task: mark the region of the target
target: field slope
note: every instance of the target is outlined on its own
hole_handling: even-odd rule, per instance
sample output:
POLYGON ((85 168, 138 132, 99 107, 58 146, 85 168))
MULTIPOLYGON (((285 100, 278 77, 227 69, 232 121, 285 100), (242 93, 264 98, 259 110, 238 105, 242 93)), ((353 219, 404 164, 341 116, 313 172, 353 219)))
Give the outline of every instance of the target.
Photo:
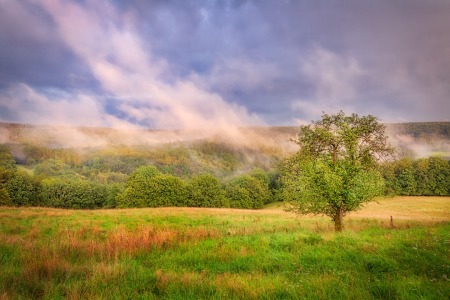
POLYGON ((0 208, 0 299, 33 298, 56 298, 211 299, 446 299, 450 297, 449 235, 450 231, 450 197, 400 197, 381 200, 345 218, 346 231, 335 235, 332 224, 327 218, 313 216, 299 217, 285 212, 276 205, 257 211, 244 210, 177 208, 79 211, 39 208, 0 208), (394 229, 390 223, 390 215, 394 220, 394 229))

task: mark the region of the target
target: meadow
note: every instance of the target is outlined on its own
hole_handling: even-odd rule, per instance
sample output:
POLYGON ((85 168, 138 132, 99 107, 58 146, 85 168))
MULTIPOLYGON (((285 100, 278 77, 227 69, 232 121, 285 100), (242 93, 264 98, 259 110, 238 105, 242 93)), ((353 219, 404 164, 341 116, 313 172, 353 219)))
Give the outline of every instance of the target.
POLYGON ((450 292, 450 197, 397 197, 378 200, 344 218, 345 230, 341 233, 335 233, 333 224, 328 218, 317 216, 297 216, 283 211, 282 204, 274 203, 261 210, 193 208, 155 208, 100 210, 69 210, 49 208, 28 208, 0 207, 0 299, 42 298, 47 299, 116 299, 120 298, 129 299, 449 299, 450 292), (394 221, 393 228, 390 222, 391 215, 394 221))

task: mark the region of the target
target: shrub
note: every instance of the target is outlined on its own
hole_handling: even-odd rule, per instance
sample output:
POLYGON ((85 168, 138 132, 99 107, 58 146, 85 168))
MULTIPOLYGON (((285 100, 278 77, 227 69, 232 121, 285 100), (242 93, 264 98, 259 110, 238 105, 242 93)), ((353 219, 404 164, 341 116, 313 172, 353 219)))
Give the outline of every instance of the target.
POLYGON ((268 197, 265 198, 264 203, 265 204, 267 204, 274 201, 274 195, 278 187, 276 184, 277 178, 275 174, 271 174, 261 169, 254 169, 249 175, 258 180, 260 183, 263 189, 268 190, 263 193, 267 193, 268 197))
POLYGON ((18 206, 39 205, 39 195, 40 183, 32 177, 25 172, 19 171, 15 168, 11 169, 7 169, 0 167, 0 205, 11 205, 18 206))
POLYGON ((16 162, 12 154, 10 153, 9 148, 4 145, 0 145, 0 168, 9 169, 15 169, 16 167, 16 162))
POLYGON ((32 177, 25 172, 21 171, 17 171, 12 173, 11 177, 5 185, 6 188, 12 201, 12 204, 16 206, 24 206, 39 205, 40 203, 39 199, 40 193, 40 183, 32 177))
POLYGON ((226 195, 230 202, 230 206, 234 208, 262 208, 265 203, 270 199, 270 193, 268 189, 264 187, 258 179, 249 175, 242 175, 235 178, 228 183, 226 187, 226 195))
POLYGON ((42 181, 42 189, 41 196, 43 200, 43 204, 49 206, 63 208, 86 209, 94 209, 103 207, 108 197, 106 186, 100 184, 83 180, 71 180, 56 178, 49 178, 42 181))
POLYGON ((171 206, 181 206, 185 205, 186 194, 186 186, 182 180, 172 175, 164 174, 158 174, 153 176, 145 176, 137 175, 132 177, 127 184, 127 186, 123 192, 117 196, 117 205, 120 207, 148 207, 171 206))
POLYGON ((197 176, 192 177, 187 186, 188 190, 187 206, 198 207, 222 207, 227 206, 225 202, 225 192, 217 178, 212 175, 208 174, 202 174, 197 176))

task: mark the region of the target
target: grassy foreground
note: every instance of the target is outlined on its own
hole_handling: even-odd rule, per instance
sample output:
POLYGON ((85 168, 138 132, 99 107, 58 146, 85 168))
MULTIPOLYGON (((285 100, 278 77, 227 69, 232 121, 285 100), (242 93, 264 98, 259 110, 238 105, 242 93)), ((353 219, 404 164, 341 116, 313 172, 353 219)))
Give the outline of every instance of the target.
POLYGON ((220 209, 168 208, 82 211, 35 208, 0 208, 0 299, 33 298, 56 298, 85 299, 106 298, 151 299, 155 298, 174 299, 379 299, 449 299, 450 292, 450 197, 397 197, 370 204, 364 209, 345 218, 345 232, 337 234, 333 232, 333 225, 326 217, 299 217, 287 213, 275 205, 259 211, 220 209), (390 215, 394 218, 394 228, 390 228, 390 215))

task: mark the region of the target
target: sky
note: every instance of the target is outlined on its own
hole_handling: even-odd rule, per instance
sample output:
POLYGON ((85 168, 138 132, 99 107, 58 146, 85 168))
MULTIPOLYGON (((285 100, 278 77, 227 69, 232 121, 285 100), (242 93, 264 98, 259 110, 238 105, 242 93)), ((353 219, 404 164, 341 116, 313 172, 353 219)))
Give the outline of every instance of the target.
POLYGON ((385 122, 450 121, 450 0, 315 0, 239 0, 129 0, 104 1, 98 0, 0 0, 0 121, 32 124, 177 129, 228 128, 232 126, 278 126, 303 124, 319 118, 324 113, 335 113, 342 110, 348 113, 373 114, 385 122))

